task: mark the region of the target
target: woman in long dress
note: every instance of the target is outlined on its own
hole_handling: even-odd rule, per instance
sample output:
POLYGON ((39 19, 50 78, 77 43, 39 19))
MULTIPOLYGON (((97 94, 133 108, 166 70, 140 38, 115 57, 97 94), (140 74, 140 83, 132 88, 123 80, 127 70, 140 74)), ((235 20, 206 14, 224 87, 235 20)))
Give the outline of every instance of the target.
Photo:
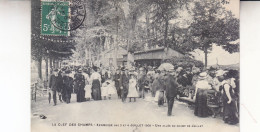
POLYGON ((84 89, 85 91, 85 95, 86 101, 89 101, 91 97, 91 86, 89 82, 90 82, 90 79, 88 73, 87 75, 87 70, 85 69, 82 74, 83 74, 83 75, 85 78, 85 85, 84 89))
POLYGON ((137 91, 137 86, 136 88, 137 82, 134 74, 130 74, 130 78, 131 77, 129 81, 129 89, 127 97, 128 97, 130 102, 131 102, 131 99, 134 98, 134 102, 136 102, 136 98, 140 96, 139 95, 137 91))
POLYGON ((209 116, 209 109, 207 105, 207 90, 210 89, 211 89, 211 87, 207 81, 207 73, 205 72, 203 72, 199 74, 198 82, 196 83, 195 100, 195 109, 194 114, 199 117, 205 117, 209 116))
POLYGON ((97 67, 93 67, 94 72, 91 74, 90 81, 92 85, 92 98, 95 100, 101 100, 101 76, 97 71, 97 67))
POLYGON ((224 122, 232 125, 237 124, 239 122, 238 115, 238 110, 236 104, 237 97, 236 96, 234 90, 235 87, 236 89, 236 86, 234 82, 235 79, 230 77, 228 76, 230 75, 226 75, 225 79, 220 87, 220 91, 221 91, 223 95, 222 94, 223 106, 224 106, 223 113, 224 114, 223 117, 224 122))

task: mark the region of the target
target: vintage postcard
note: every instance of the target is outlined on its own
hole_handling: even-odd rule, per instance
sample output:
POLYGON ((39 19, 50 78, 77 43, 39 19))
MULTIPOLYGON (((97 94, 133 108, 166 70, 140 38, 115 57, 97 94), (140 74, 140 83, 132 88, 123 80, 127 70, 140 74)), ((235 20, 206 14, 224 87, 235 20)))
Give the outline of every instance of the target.
POLYGON ((239 28, 240 23, 239 12, 239 0, 31 0, 31 132, 38 132, 160 132, 180 131, 187 132, 193 131, 206 132, 240 132, 240 119, 240 92, 239 88, 240 74, 239 49, 240 45, 239 28))

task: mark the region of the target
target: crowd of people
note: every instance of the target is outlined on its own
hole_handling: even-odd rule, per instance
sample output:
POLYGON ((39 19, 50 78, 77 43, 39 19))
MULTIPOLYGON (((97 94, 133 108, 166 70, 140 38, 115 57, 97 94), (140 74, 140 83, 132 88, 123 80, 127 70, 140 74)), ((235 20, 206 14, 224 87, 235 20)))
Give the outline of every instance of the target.
POLYGON ((195 103, 194 115, 200 117, 207 117, 214 114, 210 109, 209 105, 215 105, 221 108, 223 119, 227 124, 236 124, 240 121, 238 120, 239 88, 239 74, 237 70, 224 70, 211 68, 206 70, 203 70, 194 66, 192 67, 185 67, 177 66, 167 69, 159 69, 155 67, 148 66, 142 67, 133 67, 129 69, 124 67, 120 67, 114 71, 113 71, 108 68, 101 68, 95 66, 91 67, 66 67, 53 70, 49 80, 49 88, 52 92, 52 97, 55 106, 57 103, 56 95, 58 95, 60 102, 70 103, 71 98, 71 94, 75 93, 77 102, 82 102, 94 100, 103 100, 112 99, 112 95, 116 95, 124 104, 129 98, 129 102, 136 102, 137 98, 143 99, 150 95, 157 102, 159 107, 163 106, 167 101, 168 110, 167 115, 172 116, 174 100, 179 96, 183 96, 191 98, 195 103))

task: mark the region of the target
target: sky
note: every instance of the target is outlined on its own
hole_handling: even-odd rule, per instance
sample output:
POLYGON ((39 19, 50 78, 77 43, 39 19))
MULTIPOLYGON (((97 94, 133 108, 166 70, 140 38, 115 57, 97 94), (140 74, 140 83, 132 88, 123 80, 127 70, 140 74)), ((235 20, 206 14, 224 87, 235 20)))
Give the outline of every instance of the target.
MULTIPOLYGON (((208 54, 208 65, 214 65, 218 63, 219 65, 223 65, 238 64, 240 60, 240 56, 239 56, 240 54, 239 53, 235 53, 231 54, 223 49, 222 47, 218 46, 217 46, 214 44, 212 48, 212 52, 208 54)), ((196 50, 193 54, 196 60, 199 60, 203 62, 203 64, 205 59, 204 55, 204 52, 200 50, 196 50)))
POLYGON ((232 11, 232 13, 236 16, 234 17, 239 18, 240 14, 239 15, 240 11, 240 5, 239 7, 240 3, 240 0, 226 0, 230 2, 230 3, 225 5, 224 7, 226 7, 226 9, 232 11))

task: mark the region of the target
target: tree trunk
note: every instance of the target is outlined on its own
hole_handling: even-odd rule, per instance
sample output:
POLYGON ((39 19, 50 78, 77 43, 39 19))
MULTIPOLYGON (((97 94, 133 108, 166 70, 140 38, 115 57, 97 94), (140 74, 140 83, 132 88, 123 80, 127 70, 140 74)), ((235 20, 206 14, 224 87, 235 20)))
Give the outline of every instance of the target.
MULTIPOLYGON (((147 10, 146 15, 146 34, 148 39, 150 39, 150 26, 149 28, 150 22, 150 17, 149 10, 147 10)), ((149 42, 151 41, 148 41, 147 44, 148 50, 150 47, 150 43, 149 42)))
POLYGON ((119 21, 119 16, 117 16, 116 21, 116 41, 115 50, 114 50, 115 52, 114 57, 115 57, 114 60, 115 68, 116 70, 118 66, 117 62, 117 58, 118 46, 118 35, 119 21))
POLYGON ((168 29, 169 21, 167 20, 165 20, 165 26, 164 39, 164 46, 166 46, 166 57, 168 54, 168 50, 169 44, 167 42, 168 29))
POLYGON ((168 30, 169 21, 167 20, 165 20, 165 25, 164 38, 164 47, 165 45, 167 49, 169 45, 168 44, 166 41, 167 40, 168 30))
POLYGON ((208 52, 206 46, 204 49, 205 60, 205 64, 204 68, 206 71, 207 67, 207 58, 208 52))
POLYGON ((48 67, 48 58, 46 58, 45 61, 46 65, 46 69, 45 73, 46 77, 46 80, 48 80, 48 70, 49 72, 48 67))
POLYGON ((38 66, 38 79, 39 77, 42 81, 42 57, 41 57, 37 60, 38 66))

